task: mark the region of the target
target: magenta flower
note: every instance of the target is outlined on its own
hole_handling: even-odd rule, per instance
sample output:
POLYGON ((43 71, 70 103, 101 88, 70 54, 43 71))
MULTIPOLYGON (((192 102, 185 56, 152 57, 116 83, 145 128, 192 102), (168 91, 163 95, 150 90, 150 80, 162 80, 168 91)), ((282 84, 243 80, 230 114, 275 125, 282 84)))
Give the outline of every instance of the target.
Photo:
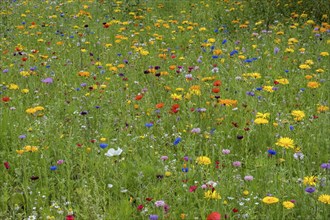
POLYGON ((240 161, 236 161, 232 163, 234 165, 232 166, 239 167, 241 166, 241 162, 240 161))

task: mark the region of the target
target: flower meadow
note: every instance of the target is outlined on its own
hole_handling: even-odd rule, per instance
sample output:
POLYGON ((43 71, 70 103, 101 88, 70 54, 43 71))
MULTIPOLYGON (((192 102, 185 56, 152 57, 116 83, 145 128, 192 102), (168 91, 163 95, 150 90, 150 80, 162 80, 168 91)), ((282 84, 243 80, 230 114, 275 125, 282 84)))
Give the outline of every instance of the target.
POLYGON ((172 1, 153 0, 91 1, 60 0, 26 1, 7 0, 0 3, 0 110, 1 118, 0 141, 0 156, 2 164, 0 171, 0 219, 102 219, 106 220, 129 219, 159 220, 164 219, 212 220, 227 219, 330 219, 329 81, 330 43, 329 5, 321 0, 310 8, 310 1, 274 1, 274 7, 255 1, 210 0, 172 1))

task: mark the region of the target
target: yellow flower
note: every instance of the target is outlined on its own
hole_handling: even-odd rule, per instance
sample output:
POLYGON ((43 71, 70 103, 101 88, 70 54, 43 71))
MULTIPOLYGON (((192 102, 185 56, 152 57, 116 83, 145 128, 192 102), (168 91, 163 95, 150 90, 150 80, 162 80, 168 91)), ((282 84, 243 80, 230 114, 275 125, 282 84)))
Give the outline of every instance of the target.
POLYGON ((263 198, 262 201, 267 204, 273 204, 279 202, 279 199, 275 197, 269 196, 267 196, 263 198))
POLYGON ((249 196, 249 191, 248 190, 244 190, 243 193, 243 195, 247 196, 248 194, 249 196))
POLYGON ((263 118, 256 118, 254 121, 255 124, 268 124, 269 121, 267 119, 263 118))
POLYGON ((263 86, 263 90, 264 90, 271 93, 274 92, 273 87, 271 86, 263 86))
POLYGON ((285 85, 289 84, 289 83, 288 79, 284 78, 280 78, 282 79, 276 79, 276 81, 280 84, 285 85))
POLYGON ((237 100, 225 99, 220 99, 219 102, 220 105, 231 106, 237 106, 237 100))
POLYGON ((310 75, 306 75, 305 78, 305 79, 309 80, 314 77, 310 75))
POLYGON ((171 93, 171 98, 174 100, 182 100, 182 95, 179 95, 175 93, 173 93, 172 95, 171 93))
POLYGON ((289 201, 285 201, 281 204, 287 209, 291 209, 295 206, 293 202, 289 201))
POLYGON ((291 139, 287 137, 283 137, 283 138, 278 139, 275 145, 283 147, 287 149, 292 148, 290 149, 294 149, 294 140, 291 139))
POLYGON ((318 201, 319 201, 326 204, 330 204, 330 195, 326 194, 323 194, 318 197, 318 201))
POLYGON ((320 85, 320 83, 313 81, 307 83, 307 87, 314 89, 319 87, 320 85))
POLYGON ((165 171, 165 176, 168 177, 172 175, 172 173, 168 171, 166 173, 165 171))
POLYGON ((215 191, 217 190, 208 190, 208 191, 204 193, 204 198, 211 199, 221 199, 221 198, 220 194, 215 191))
POLYGON ((201 156, 197 158, 196 161, 198 164, 203 165, 207 165, 211 164, 211 162, 210 158, 209 158, 205 156, 201 156))
POLYGON ((256 117, 257 118, 265 118, 263 119, 269 118, 270 114, 271 113, 263 113, 257 112, 256 117))
POLYGON ((29 93, 29 89, 22 89, 21 92, 25 94, 29 93))
POLYGON ((11 85, 10 83, 8 88, 11 90, 15 90, 19 89, 19 86, 15 84, 11 83, 11 85))
POLYGON ((325 112, 329 110, 329 107, 327 106, 321 105, 317 107, 317 111, 318 113, 325 112))
POLYGON ((311 67, 307 64, 302 64, 298 67, 301 69, 311 69, 311 67))
POLYGON ((293 110, 291 113, 291 114, 294 118, 295 121, 300 121, 305 117, 305 113, 303 111, 297 110, 293 110))
POLYGON ((329 53, 327 52, 322 52, 321 51, 320 56, 329 56, 329 53))
POLYGON ((200 96, 201 95, 200 86, 198 85, 194 85, 189 88, 191 94, 197 95, 200 96))
POLYGON ((21 155, 26 151, 22 150, 16 150, 16 153, 20 155, 21 155))
POLYGON ((305 64, 309 65, 313 65, 315 63, 311 60, 307 60, 306 59, 305 64))
POLYGON ((293 53, 294 51, 294 49, 290 48, 286 48, 285 51, 287 53, 293 53))
POLYGON ((317 177, 315 176, 306 176, 308 177, 304 177, 303 183, 304 185, 315 186, 317 181, 317 177))

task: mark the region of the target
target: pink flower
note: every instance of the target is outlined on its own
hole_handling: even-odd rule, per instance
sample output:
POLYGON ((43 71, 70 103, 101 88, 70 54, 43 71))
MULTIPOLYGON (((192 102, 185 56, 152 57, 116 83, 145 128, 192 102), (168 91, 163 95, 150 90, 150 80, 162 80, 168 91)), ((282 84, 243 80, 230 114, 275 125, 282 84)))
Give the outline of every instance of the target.
POLYGON ((252 181, 254 179, 253 176, 247 175, 249 176, 245 176, 244 179, 246 181, 252 181))
POLYGON ((198 187, 194 185, 195 186, 190 186, 189 191, 190 192, 195 192, 195 191, 198 187))
POLYGON ((230 150, 228 149, 224 149, 223 148, 222 153, 226 155, 229 154, 230 154, 230 150))
POLYGON ((233 161, 233 166, 238 167, 242 166, 241 165, 241 162, 239 161, 235 161, 234 163, 233 161))

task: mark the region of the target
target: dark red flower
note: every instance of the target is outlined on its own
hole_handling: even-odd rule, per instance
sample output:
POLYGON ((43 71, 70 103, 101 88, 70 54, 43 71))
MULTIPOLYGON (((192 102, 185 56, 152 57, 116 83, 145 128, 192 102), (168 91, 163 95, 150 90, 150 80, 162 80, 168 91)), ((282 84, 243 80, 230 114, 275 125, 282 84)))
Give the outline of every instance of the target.
POLYGON ((5 102, 9 102, 10 101, 10 97, 6 96, 4 97, 2 97, 2 101, 5 102))
POLYGON ((149 197, 145 199, 150 202, 150 200, 151 202, 153 198, 149 197))
POLYGON ((138 211, 142 211, 144 207, 141 203, 137 208, 138 211))
POLYGON ((9 163, 10 162, 4 162, 4 165, 6 169, 9 169, 10 168, 9 163))
POLYGON ((232 210, 234 213, 238 212, 238 209, 235 208, 232 210))
POLYGON ((74 220, 74 218, 75 220, 74 215, 67 215, 66 218, 66 220, 74 220))

